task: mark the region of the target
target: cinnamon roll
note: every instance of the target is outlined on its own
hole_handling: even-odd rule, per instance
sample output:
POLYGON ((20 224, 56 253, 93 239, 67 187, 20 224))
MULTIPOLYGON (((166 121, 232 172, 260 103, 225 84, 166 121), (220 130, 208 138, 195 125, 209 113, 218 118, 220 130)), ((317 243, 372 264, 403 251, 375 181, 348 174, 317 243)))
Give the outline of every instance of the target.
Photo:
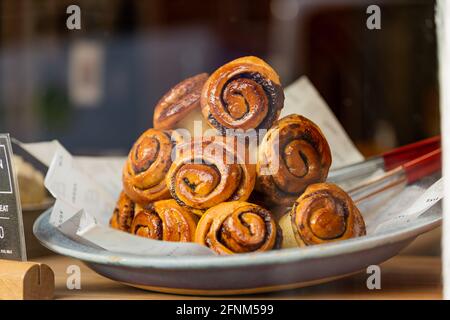
POLYGON ((284 103, 284 95, 279 77, 272 67, 262 60, 256 57, 249 56, 240 58, 230 62, 219 68, 209 77, 204 86, 201 97, 201 106, 203 115, 210 125, 218 130, 221 134, 225 134, 227 129, 265 129, 269 128, 279 115, 284 103))
POLYGON ((265 194, 267 201, 272 204, 290 206, 306 188, 310 184, 325 181, 332 161, 330 148, 326 139, 318 126, 306 118, 299 115, 290 115, 277 121, 264 137, 258 149, 257 177, 257 189, 265 194))
POLYGON ((188 129, 193 136, 194 131, 194 122, 196 121, 202 125, 202 132, 206 130, 208 126, 203 118, 200 106, 200 99, 202 88, 208 77, 208 73, 202 73, 186 79, 176 85, 171 89, 160 99, 155 108, 153 122, 154 129, 164 129, 162 130, 182 128, 188 129))
POLYGON ((216 137, 199 139, 179 145, 176 158, 169 169, 166 179, 171 195, 180 205, 190 207, 196 213, 200 215, 207 209, 224 201, 247 200, 254 188, 256 178, 255 165, 246 163, 246 149, 234 140, 230 144, 225 137, 216 137))
POLYGON ((139 206, 137 207, 135 216, 131 226, 131 233, 143 237, 158 240, 181 242, 193 242, 197 223, 196 217, 187 209, 179 206, 174 199, 158 201, 144 208, 139 206))
POLYGON ((198 224, 195 235, 195 242, 206 246, 221 255, 238 253, 261 252, 279 248, 282 236, 281 231, 271 213, 267 210, 260 206, 246 202, 240 201, 234 201, 232 202, 225 202, 208 209, 201 218, 198 224))
POLYGON ((121 192, 112 216, 110 220, 110 225, 112 228, 127 232, 129 232, 134 217, 135 209, 135 203, 123 192, 121 192))
POLYGON ((307 246, 352 238, 362 236, 366 234, 365 222, 360 212, 348 194, 336 185, 329 183, 319 183, 310 185, 300 197, 296 201, 290 212, 280 220, 280 225, 284 234, 283 247, 302 246, 307 246))
POLYGON ((128 197, 137 203, 145 205, 157 200, 166 199, 170 199, 170 193, 166 185, 165 178, 167 172, 172 162, 172 151, 177 141, 175 136, 171 136, 171 131, 163 131, 155 129, 149 129, 140 136, 133 146, 129 154, 123 170, 123 188, 128 197))

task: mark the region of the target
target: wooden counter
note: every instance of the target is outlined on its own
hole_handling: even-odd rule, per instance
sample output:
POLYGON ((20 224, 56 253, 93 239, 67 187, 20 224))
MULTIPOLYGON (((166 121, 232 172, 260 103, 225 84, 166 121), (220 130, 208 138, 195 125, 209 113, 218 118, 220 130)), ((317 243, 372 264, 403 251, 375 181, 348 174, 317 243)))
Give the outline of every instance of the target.
POLYGON ((381 290, 369 290, 366 286, 367 273, 362 273, 329 283, 306 288, 273 293, 241 296, 221 297, 200 297, 173 295, 145 291, 126 286, 103 277, 90 270, 78 260, 56 255, 34 259, 34 261, 48 264, 54 270, 56 284, 55 299, 181 299, 196 299, 200 298, 219 299, 235 298, 272 299, 442 299, 441 270, 441 261, 439 257, 396 256, 381 265, 381 290), (67 267, 74 264, 81 267, 81 290, 68 290, 66 284, 68 274, 66 274, 67 267))

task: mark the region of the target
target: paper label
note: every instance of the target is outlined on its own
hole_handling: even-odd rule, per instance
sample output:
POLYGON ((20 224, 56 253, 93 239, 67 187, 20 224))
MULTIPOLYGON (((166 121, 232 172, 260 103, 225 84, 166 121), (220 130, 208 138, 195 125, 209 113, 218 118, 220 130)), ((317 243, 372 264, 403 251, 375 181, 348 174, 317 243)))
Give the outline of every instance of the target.
POLYGON ((23 143, 16 141, 23 149, 32 155, 41 162, 48 167, 49 167, 55 153, 58 148, 63 148, 61 144, 57 140, 47 142, 27 143, 23 143))
POLYGON ((83 209, 87 212, 95 217, 101 224, 108 224, 108 218, 103 214, 106 212, 113 212, 116 198, 108 192, 97 183, 92 177, 87 175, 77 166, 73 157, 62 147, 58 147, 55 154, 45 179, 45 185, 48 190, 56 199, 61 200, 80 210, 83 209))
POLYGON ((403 226, 417 218, 440 201, 443 197, 443 178, 441 178, 424 192, 419 187, 409 187, 420 189, 413 191, 418 195, 415 198, 413 192, 409 191, 410 197, 399 196, 397 199, 402 201, 397 203, 395 207, 388 210, 382 215, 379 216, 377 220, 373 223, 375 233, 388 229, 403 226), (408 207, 411 202, 414 203, 408 207))
POLYGON ((0 134, 0 259, 17 260, 26 261, 26 252, 20 199, 17 182, 12 161, 12 150, 9 135, 5 134, 0 134))
POLYGON ((126 158, 124 157, 76 157, 75 160, 77 166, 88 176, 95 177, 95 182, 116 199, 122 189, 122 172, 126 158))

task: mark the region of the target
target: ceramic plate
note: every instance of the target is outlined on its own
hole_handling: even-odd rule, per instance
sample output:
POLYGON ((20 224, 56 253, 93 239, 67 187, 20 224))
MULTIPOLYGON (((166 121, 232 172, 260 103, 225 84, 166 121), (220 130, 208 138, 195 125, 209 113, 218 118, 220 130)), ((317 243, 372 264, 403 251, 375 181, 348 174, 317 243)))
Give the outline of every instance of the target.
POLYGON ((96 272, 111 279, 133 286, 150 290, 170 293, 204 295, 244 294, 273 291, 301 287, 330 281, 362 270, 373 264, 378 264, 394 256, 421 234, 433 229, 441 223, 441 207, 436 205, 416 220, 399 229, 379 234, 327 244, 303 248, 285 249, 263 253, 208 257, 163 257, 145 256, 100 250, 95 247, 79 243, 67 237, 49 223, 50 209, 40 216, 34 226, 34 233, 44 246, 57 253, 76 258, 83 261, 96 272))

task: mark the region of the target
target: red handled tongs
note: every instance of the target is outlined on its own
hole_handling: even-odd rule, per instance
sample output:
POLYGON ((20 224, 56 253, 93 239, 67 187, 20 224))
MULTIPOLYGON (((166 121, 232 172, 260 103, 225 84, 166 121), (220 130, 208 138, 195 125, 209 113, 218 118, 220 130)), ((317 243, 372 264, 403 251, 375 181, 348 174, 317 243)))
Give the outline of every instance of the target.
POLYGON ((354 201, 357 203, 372 197, 389 190, 393 190, 413 183, 425 177, 441 170, 442 166, 441 148, 440 147, 434 150, 409 161, 405 162, 394 168, 388 171, 379 177, 374 178, 364 182, 355 187, 354 187, 347 191, 354 201))
POLYGON ((359 179, 366 177, 380 169, 387 172, 430 153, 440 148, 441 144, 441 136, 436 136, 434 137, 423 140, 397 148, 377 156, 369 158, 367 160, 330 171, 327 181, 338 184, 343 183, 347 183, 350 181, 359 179))

